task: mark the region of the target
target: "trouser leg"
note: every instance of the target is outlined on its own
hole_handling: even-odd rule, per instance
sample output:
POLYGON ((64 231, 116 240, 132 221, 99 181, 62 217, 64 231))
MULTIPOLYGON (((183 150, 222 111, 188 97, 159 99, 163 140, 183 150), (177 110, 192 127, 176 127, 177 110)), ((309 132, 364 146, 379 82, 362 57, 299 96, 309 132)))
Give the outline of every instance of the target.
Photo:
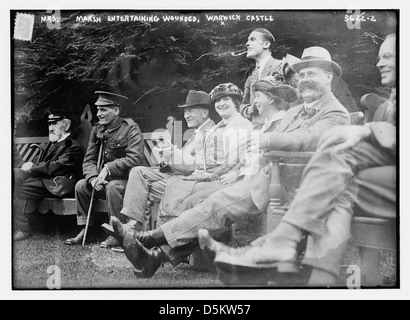
POLYGON ((111 180, 105 187, 106 197, 108 209, 109 217, 114 216, 118 218, 122 223, 126 222, 123 215, 120 212, 123 205, 124 194, 126 188, 127 180, 111 180))
POLYGON ((126 187, 121 213, 127 217, 142 223, 146 220, 146 215, 150 212, 147 208, 148 198, 149 194, 159 202, 165 191, 166 184, 164 180, 170 176, 164 173, 159 172, 159 170, 147 167, 140 166, 138 167, 134 167, 130 172, 128 181, 126 187))
POLYGON ((210 195, 219 190, 226 188, 227 188, 231 185, 224 185, 218 181, 214 181, 210 182, 198 182, 195 186, 192 195, 185 199, 182 204, 182 208, 180 208, 184 211, 192 208, 209 197, 210 195))
POLYGON ((225 223, 227 218, 234 219, 249 214, 254 214, 259 212, 251 198, 249 184, 240 181, 229 187, 218 191, 214 193, 208 198, 191 209, 184 212, 178 217, 162 225, 161 228, 169 245, 173 248, 187 244, 197 238, 199 229, 203 228, 208 230, 213 234, 223 231, 225 227, 225 223))
MULTIPOLYGON (((28 178, 24 180, 24 181, 16 191, 15 195, 18 199, 27 200, 37 200, 50 197, 56 197, 48 191, 45 187, 43 181, 39 178, 28 178)), ((15 211, 13 215, 13 219, 14 227, 23 231, 27 231, 30 229, 26 215, 21 211, 15 211)))
POLYGON ((23 182, 30 177, 30 174, 26 171, 24 171, 18 168, 13 168, 13 181, 14 187, 13 185, 14 190, 14 194, 18 191, 23 182))
POLYGON ((341 271, 341 267, 343 264, 345 254, 351 234, 351 219, 353 215, 353 206, 357 199, 357 184, 352 183, 347 188, 335 201, 334 206, 331 210, 325 223, 326 231, 323 235, 319 236, 311 233, 308 237, 306 251, 302 263, 306 265, 326 271, 339 278, 341 271))
POLYGON ((283 220, 310 233, 310 237, 306 255, 305 263, 325 270, 339 276, 340 266, 349 239, 352 215, 352 207, 357 198, 358 186, 356 176, 357 172, 366 168, 376 167, 395 163, 394 157, 367 142, 363 142, 341 154, 335 154, 332 149, 328 149, 314 156, 305 169, 303 175, 301 185, 290 206, 283 220))
MULTIPOLYGON (((92 188, 90 184, 84 179, 78 181, 75 187, 75 196, 77 204, 77 224, 80 226, 85 226, 87 221, 87 216, 90 204, 91 197, 92 193, 92 188)), ((106 191, 102 190, 94 193, 94 199, 105 199, 106 197, 105 192, 106 191)), ((89 224, 90 226, 93 225, 93 216, 91 213, 89 224)))
POLYGON ((325 223, 330 210, 334 205, 336 199, 344 193, 350 183, 357 183, 354 179, 357 172, 364 169, 372 167, 376 167, 395 163, 395 157, 379 149, 367 142, 362 142, 343 153, 335 154, 330 148, 314 156, 304 170, 301 184, 283 220, 288 222, 310 232, 320 235, 327 231, 325 223))

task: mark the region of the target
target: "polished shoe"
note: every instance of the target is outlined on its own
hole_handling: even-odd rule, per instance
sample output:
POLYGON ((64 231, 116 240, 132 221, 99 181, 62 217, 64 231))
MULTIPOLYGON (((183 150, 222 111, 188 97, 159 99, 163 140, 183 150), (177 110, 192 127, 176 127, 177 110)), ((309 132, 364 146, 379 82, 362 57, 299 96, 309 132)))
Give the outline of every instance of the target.
POLYGON ((31 236, 31 232, 29 231, 16 230, 13 234, 13 241, 20 241, 26 239, 31 236))
POLYGON ((80 232, 73 238, 70 238, 64 241, 64 244, 71 245, 77 245, 82 244, 82 243, 84 236, 85 232, 85 228, 82 228, 80 232))
POLYGON ((216 254, 224 252, 229 254, 236 255, 244 254, 248 250, 252 247, 246 246, 237 248, 233 248, 215 240, 211 237, 209 231, 205 229, 198 229, 198 239, 199 245, 203 252, 207 257, 210 261, 214 261, 216 254))
POLYGON ((101 242, 99 246, 102 248, 108 248, 115 247, 119 246, 119 244, 118 240, 114 237, 113 236, 109 236, 105 241, 101 242))
POLYGON ((123 242, 123 246, 124 252, 127 258, 133 265, 137 269, 134 272, 135 276, 139 278, 151 278, 162 264, 167 261, 166 257, 162 250, 158 248, 150 249, 145 248, 138 239, 134 237, 132 233, 129 232, 125 234, 123 242))
POLYGON ((120 245, 122 246, 123 240, 126 233, 133 234, 134 238, 139 240, 143 246, 149 249, 159 245, 157 241, 153 236, 153 231, 140 231, 133 229, 129 230, 126 226, 126 224, 122 224, 119 219, 115 217, 111 217, 111 221, 110 221, 112 228, 114 232, 114 236, 118 239, 120 245))

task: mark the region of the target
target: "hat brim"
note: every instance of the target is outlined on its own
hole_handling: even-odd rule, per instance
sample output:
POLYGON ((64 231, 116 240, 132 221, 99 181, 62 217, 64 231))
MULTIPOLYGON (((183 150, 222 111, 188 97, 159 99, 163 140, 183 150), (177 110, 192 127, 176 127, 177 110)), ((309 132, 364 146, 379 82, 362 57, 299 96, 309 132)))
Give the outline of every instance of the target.
POLYGON ((303 61, 290 65, 291 68, 294 72, 299 73, 303 68, 312 67, 324 67, 326 68, 331 67, 337 77, 341 77, 342 73, 342 70, 340 66, 336 63, 332 61, 328 61, 320 59, 311 59, 313 60, 309 60, 303 61))
POLYGON ((195 108, 195 107, 208 109, 209 107, 210 109, 210 105, 208 104, 183 104, 185 105, 180 105, 177 107, 182 108, 195 108))
POLYGON ((212 100, 212 104, 214 104, 216 100, 217 100, 223 97, 228 96, 234 97, 239 99, 242 103, 243 97, 243 96, 239 94, 229 93, 223 93, 218 95, 213 99, 212 100))

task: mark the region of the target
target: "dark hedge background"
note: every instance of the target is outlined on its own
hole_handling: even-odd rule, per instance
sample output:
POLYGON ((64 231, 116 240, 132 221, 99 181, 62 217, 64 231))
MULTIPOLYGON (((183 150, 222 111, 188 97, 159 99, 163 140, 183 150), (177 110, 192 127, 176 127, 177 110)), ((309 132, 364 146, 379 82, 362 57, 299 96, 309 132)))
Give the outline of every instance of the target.
POLYGON ((233 57, 230 53, 244 50, 248 35, 255 28, 261 27, 269 29, 277 38, 277 45, 273 55, 278 58, 287 53, 300 57, 304 48, 316 45, 328 48, 334 61, 339 63, 343 70, 342 79, 334 84, 335 95, 351 112, 360 109, 359 101, 363 94, 376 91, 383 93, 380 83, 380 77, 376 66, 378 49, 384 36, 396 31, 397 12, 362 10, 368 19, 361 23, 361 29, 349 29, 345 21, 346 11, 182 11, 178 12, 164 11, 153 12, 149 11, 62 11, 61 29, 49 29, 46 22, 41 22, 41 18, 47 15, 47 11, 11 11, 11 20, 13 24, 17 12, 36 14, 32 42, 12 40, 12 60, 13 110, 17 136, 30 136, 47 135, 47 129, 43 122, 47 111, 54 108, 70 109, 79 117, 86 103, 94 106, 96 90, 108 90, 127 95, 135 104, 123 113, 136 119, 143 131, 151 131, 157 128, 164 128, 170 114, 182 120, 182 114, 177 106, 184 103, 186 95, 190 89, 209 91, 219 83, 232 82, 243 88, 247 73, 252 67, 253 60, 248 60, 245 56, 233 57), (147 23, 135 21, 123 22, 107 22, 106 15, 158 15, 195 16, 200 22, 160 22, 147 23), (207 21, 206 15, 241 14, 241 21, 207 21), (101 18, 102 22, 78 22, 75 17, 90 15, 101 18), (274 21, 246 21, 248 15, 272 17, 274 21), (370 21, 372 15, 377 22, 370 21))

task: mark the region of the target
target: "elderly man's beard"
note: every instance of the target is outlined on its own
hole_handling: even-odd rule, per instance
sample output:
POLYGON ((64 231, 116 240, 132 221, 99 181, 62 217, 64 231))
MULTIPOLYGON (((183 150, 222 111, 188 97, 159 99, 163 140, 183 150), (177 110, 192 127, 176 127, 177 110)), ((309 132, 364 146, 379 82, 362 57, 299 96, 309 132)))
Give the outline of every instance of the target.
POLYGON ((306 103, 310 103, 315 101, 321 98, 325 92, 325 88, 318 83, 310 80, 307 81, 303 81, 299 82, 298 87, 299 93, 302 95, 303 99, 306 103), (306 90, 311 90, 312 92, 308 94, 309 95, 304 94, 306 90))
POLYGON ((61 131, 60 133, 51 132, 50 130, 49 135, 49 141, 53 142, 57 142, 60 138, 61 140, 62 135, 61 131))

